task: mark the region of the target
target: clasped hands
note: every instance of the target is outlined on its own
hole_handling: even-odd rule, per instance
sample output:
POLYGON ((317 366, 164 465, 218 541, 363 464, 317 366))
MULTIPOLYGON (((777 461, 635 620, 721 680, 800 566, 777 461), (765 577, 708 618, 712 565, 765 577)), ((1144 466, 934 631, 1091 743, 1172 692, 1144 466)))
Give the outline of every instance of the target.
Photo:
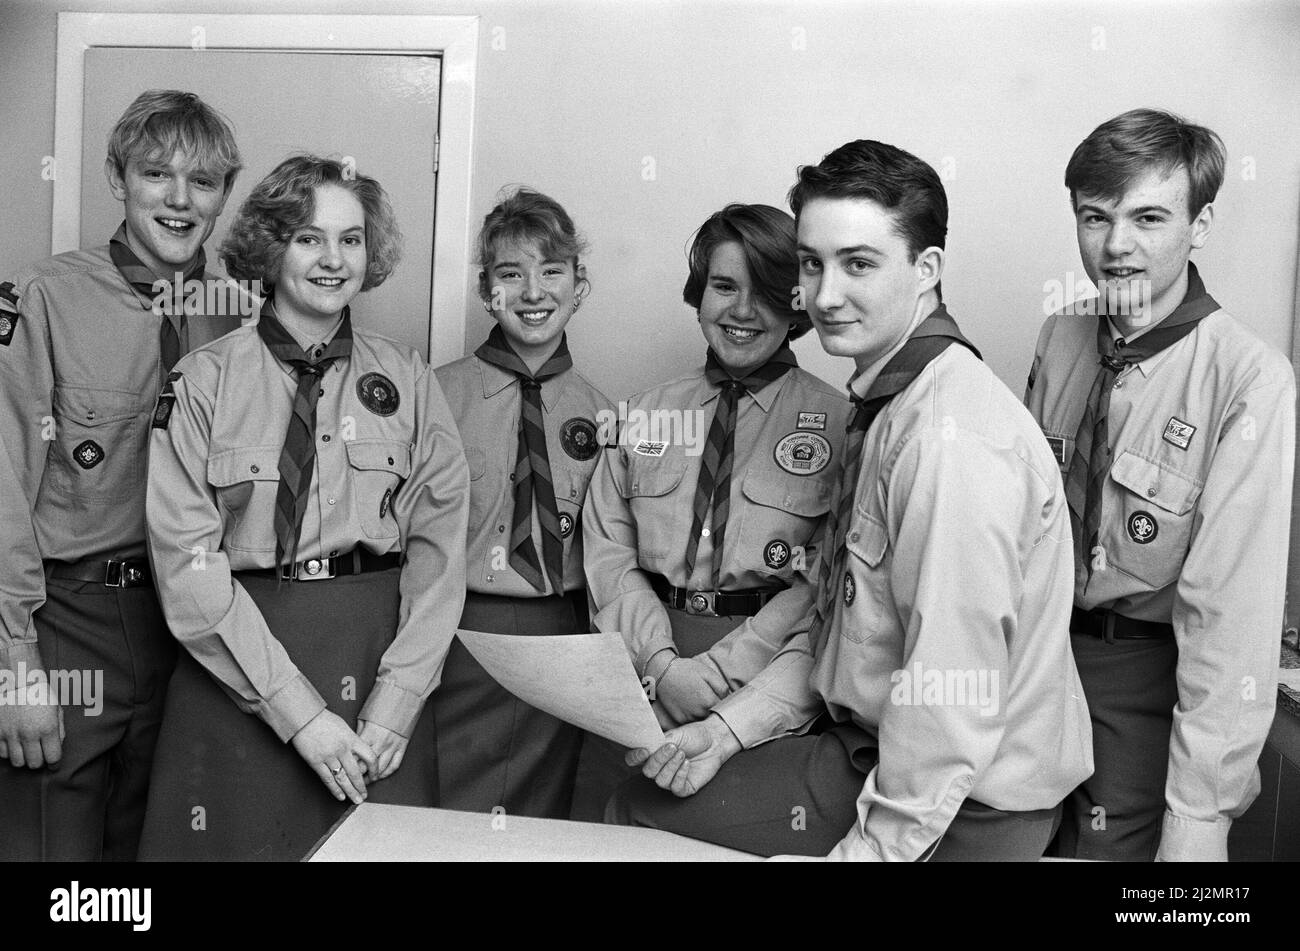
POLYGON ((372 721, 359 720, 360 733, 354 732, 343 719, 327 710, 322 710, 293 736, 291 741, 295 749, 312 768, 334 797, 340 801, 347 799, 358 805, 366 799, 366 777, 372 782, 389 777, 400 767, 408 741, 406 737, 372 721))

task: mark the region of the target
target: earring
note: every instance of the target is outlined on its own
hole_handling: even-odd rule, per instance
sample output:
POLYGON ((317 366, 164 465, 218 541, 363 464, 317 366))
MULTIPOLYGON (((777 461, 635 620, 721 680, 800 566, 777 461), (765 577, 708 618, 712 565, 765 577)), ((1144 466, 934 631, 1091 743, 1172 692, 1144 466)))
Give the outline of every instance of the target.
POLYGON ((485 299, 481 301, 484 309, 488 314, 492 314, 492 309, 491 305, 489 301, 485 299))

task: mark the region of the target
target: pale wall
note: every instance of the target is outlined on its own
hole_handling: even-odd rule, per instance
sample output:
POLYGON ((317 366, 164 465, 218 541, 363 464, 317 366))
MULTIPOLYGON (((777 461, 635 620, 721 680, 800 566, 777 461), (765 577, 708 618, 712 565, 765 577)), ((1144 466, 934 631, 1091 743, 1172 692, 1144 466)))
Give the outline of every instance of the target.
MULTIPOLYGON (((1300 193, 1300 5, 1293 3, 656 3, 512 0, 490 3, 390 0, 382 13, 481 15, 474 209, 481 216, 503 183, 526 182, 560 198, 590 238, 593 297, 572 326, 574 358, 611 397, 638 390, 698 363, 704 346, 680 297, 687 237, 707 214, 731 199, 782 204, 796 168, 851 138, 876 137, 914 151, 945 173, 952 209, 946 294, 951 308, 996 371, 1018 392, 1022 389, 1049 281, 1081 274, 1061 174, 1072 147, 1098 122, 1135 105, 1169 107, 1220 131, 1231 155, 1212 243, 1198 258, 1212 292, 1270 342, 1290 351, 1300 193), (1243 179, 1244 159, 1254 160, 1254 179, 1243 179), (643 177, 647 156, 654 161, 654 180, 643 177)), ((51 185, 40 178, 41 159, 52 152, 56 11, 114 12, 377 13, 369 3, 235 0, 0 2, 0 154, 7 177, 0 189, 0 273, 48 251, 51 185)), ((799 345, 806 363, 838 385, 848 372, 809 341, 799 345)), ((471 348, 488 327, 481 309, 464 316, 471 348)))

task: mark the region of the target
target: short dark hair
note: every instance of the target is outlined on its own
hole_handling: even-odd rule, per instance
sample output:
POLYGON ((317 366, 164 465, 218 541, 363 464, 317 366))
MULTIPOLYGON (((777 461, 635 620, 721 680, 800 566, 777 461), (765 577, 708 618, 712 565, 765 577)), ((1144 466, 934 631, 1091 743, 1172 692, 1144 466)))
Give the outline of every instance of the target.
POLYGON ((897 147, 873 140, 857 140, 841 146, 826 155, 818 165, 799 167, 797 182, 789 192, 788 200, 797 220, 803 205, 815 198, 854 198, 871 200, 894 214, 896 232, 906 242, 912 262, 928 247, 945 248, 948 213, 946 193, 938 174, 928 163, 897 147))
POLYGON ((571 217, 558 201, 524 185, 502 191, 497 204, 485 217, 477 239, 477 262, 479 266, 479 294, 485 301, 490 295, 490 272, 501 244, 535 242, 545 259, 557 261, 572 260, 576 266, 587 245, 578 233, 571 217))
POLYGON ((360 174, 336 160, 301 153, 285 160, 256 185, 241 207, 218 253, 230 276, 239 280, 259 280, 269 288, 277 283, 285 250, 294 231, 311 223, 315 210, 315 189, 331 184, 353 193, 364 210, 367 267, 361 290, 366 291, 383 283, 395 267, 400 257, 401 237, 387 194, 375 179, 360 174))
POLYGON ((1126 112, 1099 125, 1075 150, 1066 166, 1065 183, 1070 192, 1072 206, 1077 210, 1079 195, 1087 195, 1117 201, 1136 178, 1154 168, 1166 176, 1181 166, 1186 169, 1189 177, 1188 214, 1193 219, 1216 197, 1225 176, 1226 150, 1221 138, 1209 128, 1189 123, 1179 116, 1163 110, 1140 108, 1126 112))
POLYGON ((179 150, 202 168, 210 169, 223 177, 224 192, 229 192, 243 164, 231 125, 227 119, 193 93, 176 90, 149 90, 140 94, 123 113, 111 131, 107 148, 108 158, 121 175, 125 174, 127 164, 132 157, 150 158, 159 154, 166 160, 179 150))
POLYGON ((689 273, 683 289, 683 301, 698 311, 701 305, 708 278, 709 266, 714 251, 724 243, 733 242, 741 247, 751 281, 759 297, 779 316, 791 324, 788 337, 793 340, 811 329, 811 320, 806 312, 793 309, 794 295, 798 282, 795 221, 787 213, 769 205, 732 203, 709 217, 696 232, 688 254, 689 273))

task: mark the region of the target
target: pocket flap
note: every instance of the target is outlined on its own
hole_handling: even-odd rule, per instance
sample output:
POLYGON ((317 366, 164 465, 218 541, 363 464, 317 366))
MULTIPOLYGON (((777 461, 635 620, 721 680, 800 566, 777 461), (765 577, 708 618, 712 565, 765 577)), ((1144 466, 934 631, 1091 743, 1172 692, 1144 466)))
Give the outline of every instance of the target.
POLYGON ((153 406, 140 408, 138 395, 117 391, 56 385, 53 396, 53 406, 56 417, 75 422, 82 427, 93 427, 135 417, 153 406))
POLYGON ((873 568, 878 567, 882 560, 888 545, 888 532, 886 526, 871 517, 856 514, 846 537, 846 544, 850 552, 873 568))
POLYGON ((672 466, 652 463, 632 466, 628 474, 629 486, 628 497, 660 497, 672 492, 681 484, 685 469, 683 465, 672 466))
POLYGON ((754 503, 786 511, 799 516, 812 518, 825 514, 830 506, 831 482, 824 480, 807 477, 788 478, 760 470, 750 470, 745 476, 742 485, 743 494, 754 503))
POLYGON ((279 481, 278 462, 282 450, 278 445, 264 447, 241 448, 215 453, 209 457, 207 470, 209 483, 215 487, 222 488, 248 481, 279 481))
POLYGON ((1203 488, 1203 484, 1183 474, 1137 455, 1131 451, 1126 450, 1113 465, 1110 472, 1111 478, 1134 494, 1167 511, 1180 516, 1191 510, 1203 488))
POLYGON ((410 473, 410 453, 409 444, 390 440, 365 439, 346 441, 346 446, 349 462, 355 468, 365 470, 378 470, 392 472, 405 479, 410 473))

